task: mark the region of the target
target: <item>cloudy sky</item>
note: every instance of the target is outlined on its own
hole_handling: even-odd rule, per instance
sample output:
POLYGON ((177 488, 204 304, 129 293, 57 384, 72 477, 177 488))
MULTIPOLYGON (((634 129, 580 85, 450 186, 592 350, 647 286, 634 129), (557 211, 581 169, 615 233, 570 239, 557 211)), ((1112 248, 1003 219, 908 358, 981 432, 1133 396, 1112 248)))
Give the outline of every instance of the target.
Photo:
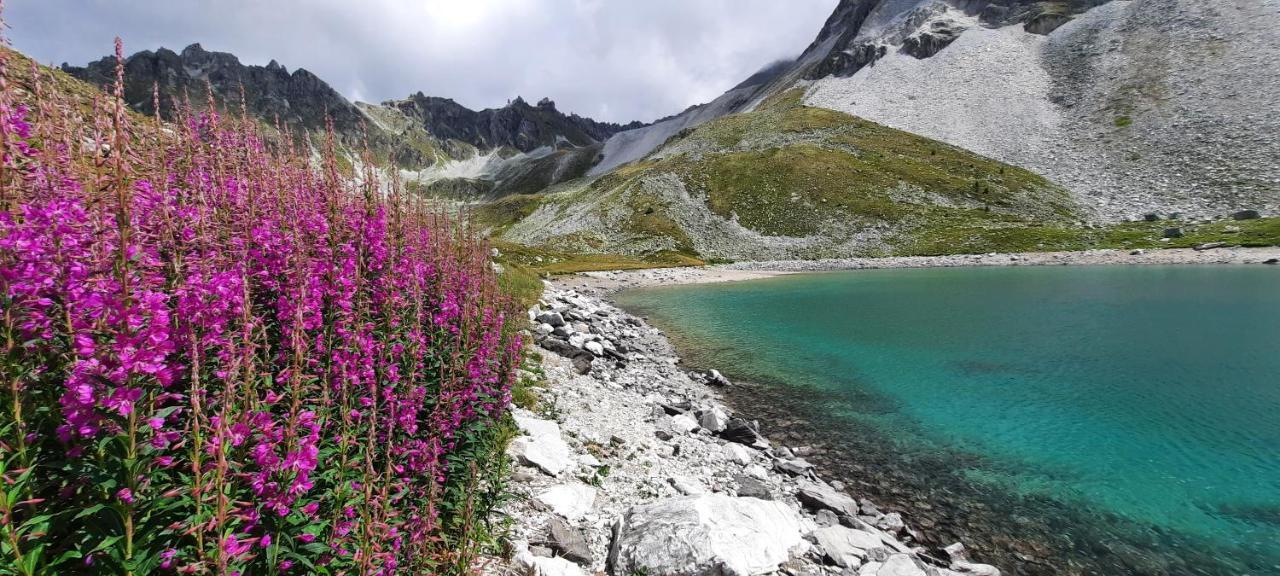
POLYGON ((500 106, 517 94, 533 101, 549 95, 561 109, 608 121, 651 120, 712 99, 769 62, 796 56, 813 39, 838 0, 7 0, 5 16, 13 46, 43 63, 84 63, 109 53, 116 34, 124 39, 127 53, 164 46, 176 50, 197 41, 210 50, 232 52, 249 64, 265 64, 273 58, 289 68, 307 67, 352 99, 377 102, 417 92, 449 97, 473 108, 500 106))

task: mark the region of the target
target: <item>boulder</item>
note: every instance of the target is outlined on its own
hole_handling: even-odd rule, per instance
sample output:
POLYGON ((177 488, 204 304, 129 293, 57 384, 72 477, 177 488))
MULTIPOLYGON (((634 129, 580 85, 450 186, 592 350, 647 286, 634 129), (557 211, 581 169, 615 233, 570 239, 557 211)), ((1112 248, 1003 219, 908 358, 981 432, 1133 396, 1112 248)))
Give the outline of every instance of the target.
POLYGON ((767 443, 760 434, 757 428, 749 422, 741 418, 730 418, 720 436, 729 441, 750 446, 761 447, 767 447, 767 443))
POLYGON ((515 557, 514 562, 525 569, 525 573, 534 576, 587 576, 587 572, 572 562, 564 558, 556 557, 538 557, 527 551, 522 551, 515 557))
POLYGON ((553 328, 567 325, 566 324, 564 318, 559 312, 544 312, 537 317, 536 320, 541 323, 550 324, 553 328))
POLYGON ((842 515, 853 517, 858 515, 859 505, 857 501, 845 494, 828 487, 817 484, 805 484, 800 487, 796 494, 797 499, 808 509, 813 510, 827 509, 842 515))
POLYGON ((573 461, 570 449, 561 437, 558 424, 552 421, 542 420, 517 412, 514 417, 518 427, 527 435, 513 439, 508 448, 508 454, 518 462, 535 467, 552 476, 556 476, 573 465, 573 461))
POLYGON ((739 444, 733 443, 724 444, 723 451, 726 459, 737 464, 745 466, 753 463, 753 456, 750 450, 739 444))
POLYGON ((1163 232, 1163 238, 1180 238, 1184 236, 1184 229, 1180 227, 1172 227, 1170 228, 1166 228, 1163 232))
POLYGON ((669 483, 682 495, 700 495, 706 493, 706 489, 699 483, 695 480, 687 477, 677 476, 668 479, 669 483))
POLYGON ((594 341, 584 343, 583 348, 590 352, 597 357, 602 357, 605 353, 603 345, 600 342, 594 341))
POLYGON ((554 517, 550 519, 548 540, 555 551, 562 557, 576 563, 589 566, 593 563, 594 559, 589 546, 582 532, 558 517, 554 517))
POLYGON ((885 548, 879 536, 865 531, 853 529, 838 525, 834 525, 816 530, 811 534, 815 541, 825 554, 840 567, 849 568, 859 567, 871 554, 872 550, 884 550, 885 548))
POLYGON ((715 407, 702 412, 699 424, 704 428, 713 433, 719 433, 725 430, 728 423, 729 417, 722 409, 715 407))
POLYGON ((730 386, 731 382, 717 370, 713 369, 706 374, 707 383, 716 386, 730 386))
POLYGON ((875 523, 877 527, 892 534, 897 534, 906 528, 905 523, 900 514, 896 512, 892 512, 880 517, 875 523))
POLYGON ((1250 209, 1238 211, 1232 214, 1232 218, 1237 221, 1257 219, 1261 218, 1260 211, 1250 209))
POLYGON ((611 573, 616 576, 643 574, 650 576, 689 576, 693 575, 746 576, 774 572, 789 558, 791 549, 802 543, 799 515, 783 503, 715 494, 664 500, 632 507, 616 525, 609 561, 611 573))
POLYGON ((773 498, 767 485, 760 480, 750 476, 744 475, 734 476, 734 480, 739 486, 736 492, 737 496, 755 498, 763 500, 772 500, 773 498))
POLYGON ((806 475, 812 467, 812 464, 801 458, 793 458, 791 459, 781 459, 775 462, 775 466, 777 469, 792 475, 801 476, 806 475))
POLYGON ((546 506, 553 512, 569 520, 577 520, 590 511, 594 503, 596 493, 595 489, 584 484, 566 484, 552 487, 537 495, 536 500, 546 506))
POLYGON ((691 433, 699 427, 698 422, 693 419, 693 417, 687 414, 680 414, 670 418, 668 422, 668 427, 670 431, 678 435, 691 433))
POLYGON ((1155 222, 1161 219, 1159 214, 1155 213, 1148 213, 1143 215, 1144 221, 1149 222, 1155 222))
POLYGON ((1194 251, 1205 251, 1223 247, 1227 245, 1225 242, 1211 242, 1207 243, 1200 244, 1194 247, 1194 251))
POLYGON ((865 565, 858 572, 859 576, 928 576, 922 565, 917 560, 906 554, 896 554, 889 557, 883 562, 872 562, 865 565))

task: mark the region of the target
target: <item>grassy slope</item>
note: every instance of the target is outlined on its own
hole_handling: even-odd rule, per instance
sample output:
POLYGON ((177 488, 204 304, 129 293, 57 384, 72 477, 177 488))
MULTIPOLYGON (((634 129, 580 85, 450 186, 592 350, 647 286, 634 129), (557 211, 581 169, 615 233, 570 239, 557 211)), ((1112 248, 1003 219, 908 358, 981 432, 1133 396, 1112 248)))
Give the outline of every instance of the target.
POLYGON ((990 210, 996 220, 1001 212, 1044 219, 1070 218, 1076 210, 1064 190, 1030 172, 983 157, 962 149, 831 110, 801 106, 797 90, 762 105, 757 111, 718 119, 690 134, 680 146, 712 150, 699 156, 683 155, 662 160, 657 168, 675 170, 688 185, 707 194, 710 208, 724 218, 735 214, 744 226, 768 235, 803 236, 820 233, 825 223, 836 222, 909 224, 925 213, 943 210, 938 204, 953 204, 990 210), (781 145, 761 147, 752 142, 779 140, 781 145), (896 189, 904 185, 914 188, 908 194, 896 189))
MULTIPOLYGON (((573 194, 519 196, 504 199, 477 210, 480 220, 499 234, 546 203, 564 206, 590 198, 605 198, 607 206, 629 210, 630 217, 623 221, 624 232, 641 237, 666 237, 675 247, 674 254, 691 260, 701 257, 662 199, 646 193, 635 183, 648 176, 666 173, 676 174, 691 191, 703 194, 711 212, 768 236, 818 236, 835 226, 880 230, 886 250, 872 254, 919 255, 1023 251, 1189 247, 1210 241, 1236 245, 1280 245, 1280 219, 1192 224, 1178 222, 1126 223, 1100 227, 1079 226, 1079 211, 1066 191, 1033 173, 983 157, 965 150, 834 111, 800 105, 798 91, 779 95, 753 112, 723 117, 672 139, 654 158, 621 167, 573 194), (1184 225, 1186 236, 1162 242, 1164 228, 1184 225)), ((561 252, 551 258, 563 259, 558 271, 633 266, 648 260, 561 252)), ((574 239, 580 252, 622 252, 627 250, 594 239, 574 239)))

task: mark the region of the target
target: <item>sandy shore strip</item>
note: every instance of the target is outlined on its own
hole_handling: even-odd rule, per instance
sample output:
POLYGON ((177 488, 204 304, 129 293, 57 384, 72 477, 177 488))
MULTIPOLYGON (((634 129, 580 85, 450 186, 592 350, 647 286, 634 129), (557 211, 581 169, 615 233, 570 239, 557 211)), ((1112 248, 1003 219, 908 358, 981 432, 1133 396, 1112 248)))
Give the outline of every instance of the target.
POLYGON ((1073 252, 994 253, 988 254, 909 257, 890 257, 746 262, 698 267, 592 272, 563 277, 558 280, 559 285, 605 294, 636 288, 669 285, 711 283, 751 280, 796 273, 865 269, 1028 266, 1181 265, 1280 264, 1280 247, 1219 247, 1205 250, 1185 249, 1145 250, 1096 250, 1073 252))

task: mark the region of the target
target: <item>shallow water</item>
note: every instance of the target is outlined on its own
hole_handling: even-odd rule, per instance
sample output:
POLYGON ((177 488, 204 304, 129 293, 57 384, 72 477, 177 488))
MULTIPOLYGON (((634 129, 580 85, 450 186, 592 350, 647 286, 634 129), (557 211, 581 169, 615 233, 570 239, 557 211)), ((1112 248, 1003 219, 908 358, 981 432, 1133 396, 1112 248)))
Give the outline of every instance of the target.
POLYGON ((1280 269, 1254 267, 1049 268, 1045 267, 860 271, 785 277, 739 283, 646 289, 620 295, 620 303, 668 330, 691 361, 764 386, 730 393, 774 417, 791 414, 808 422, 793 433, 829 447, 825 460, 872 492, 903 504, 908 517, 919 504, 951 534, 996 539, 978 547, 1011 565, 1014 573, 1049 573, 1037 561, 1059 562, 1077 573, 1179 574, 1280 574, 1280 269), (876 482, 877 478, 899 478, 912 494, 876 482), (972 514, 976 520, 948 517, 972 514))

